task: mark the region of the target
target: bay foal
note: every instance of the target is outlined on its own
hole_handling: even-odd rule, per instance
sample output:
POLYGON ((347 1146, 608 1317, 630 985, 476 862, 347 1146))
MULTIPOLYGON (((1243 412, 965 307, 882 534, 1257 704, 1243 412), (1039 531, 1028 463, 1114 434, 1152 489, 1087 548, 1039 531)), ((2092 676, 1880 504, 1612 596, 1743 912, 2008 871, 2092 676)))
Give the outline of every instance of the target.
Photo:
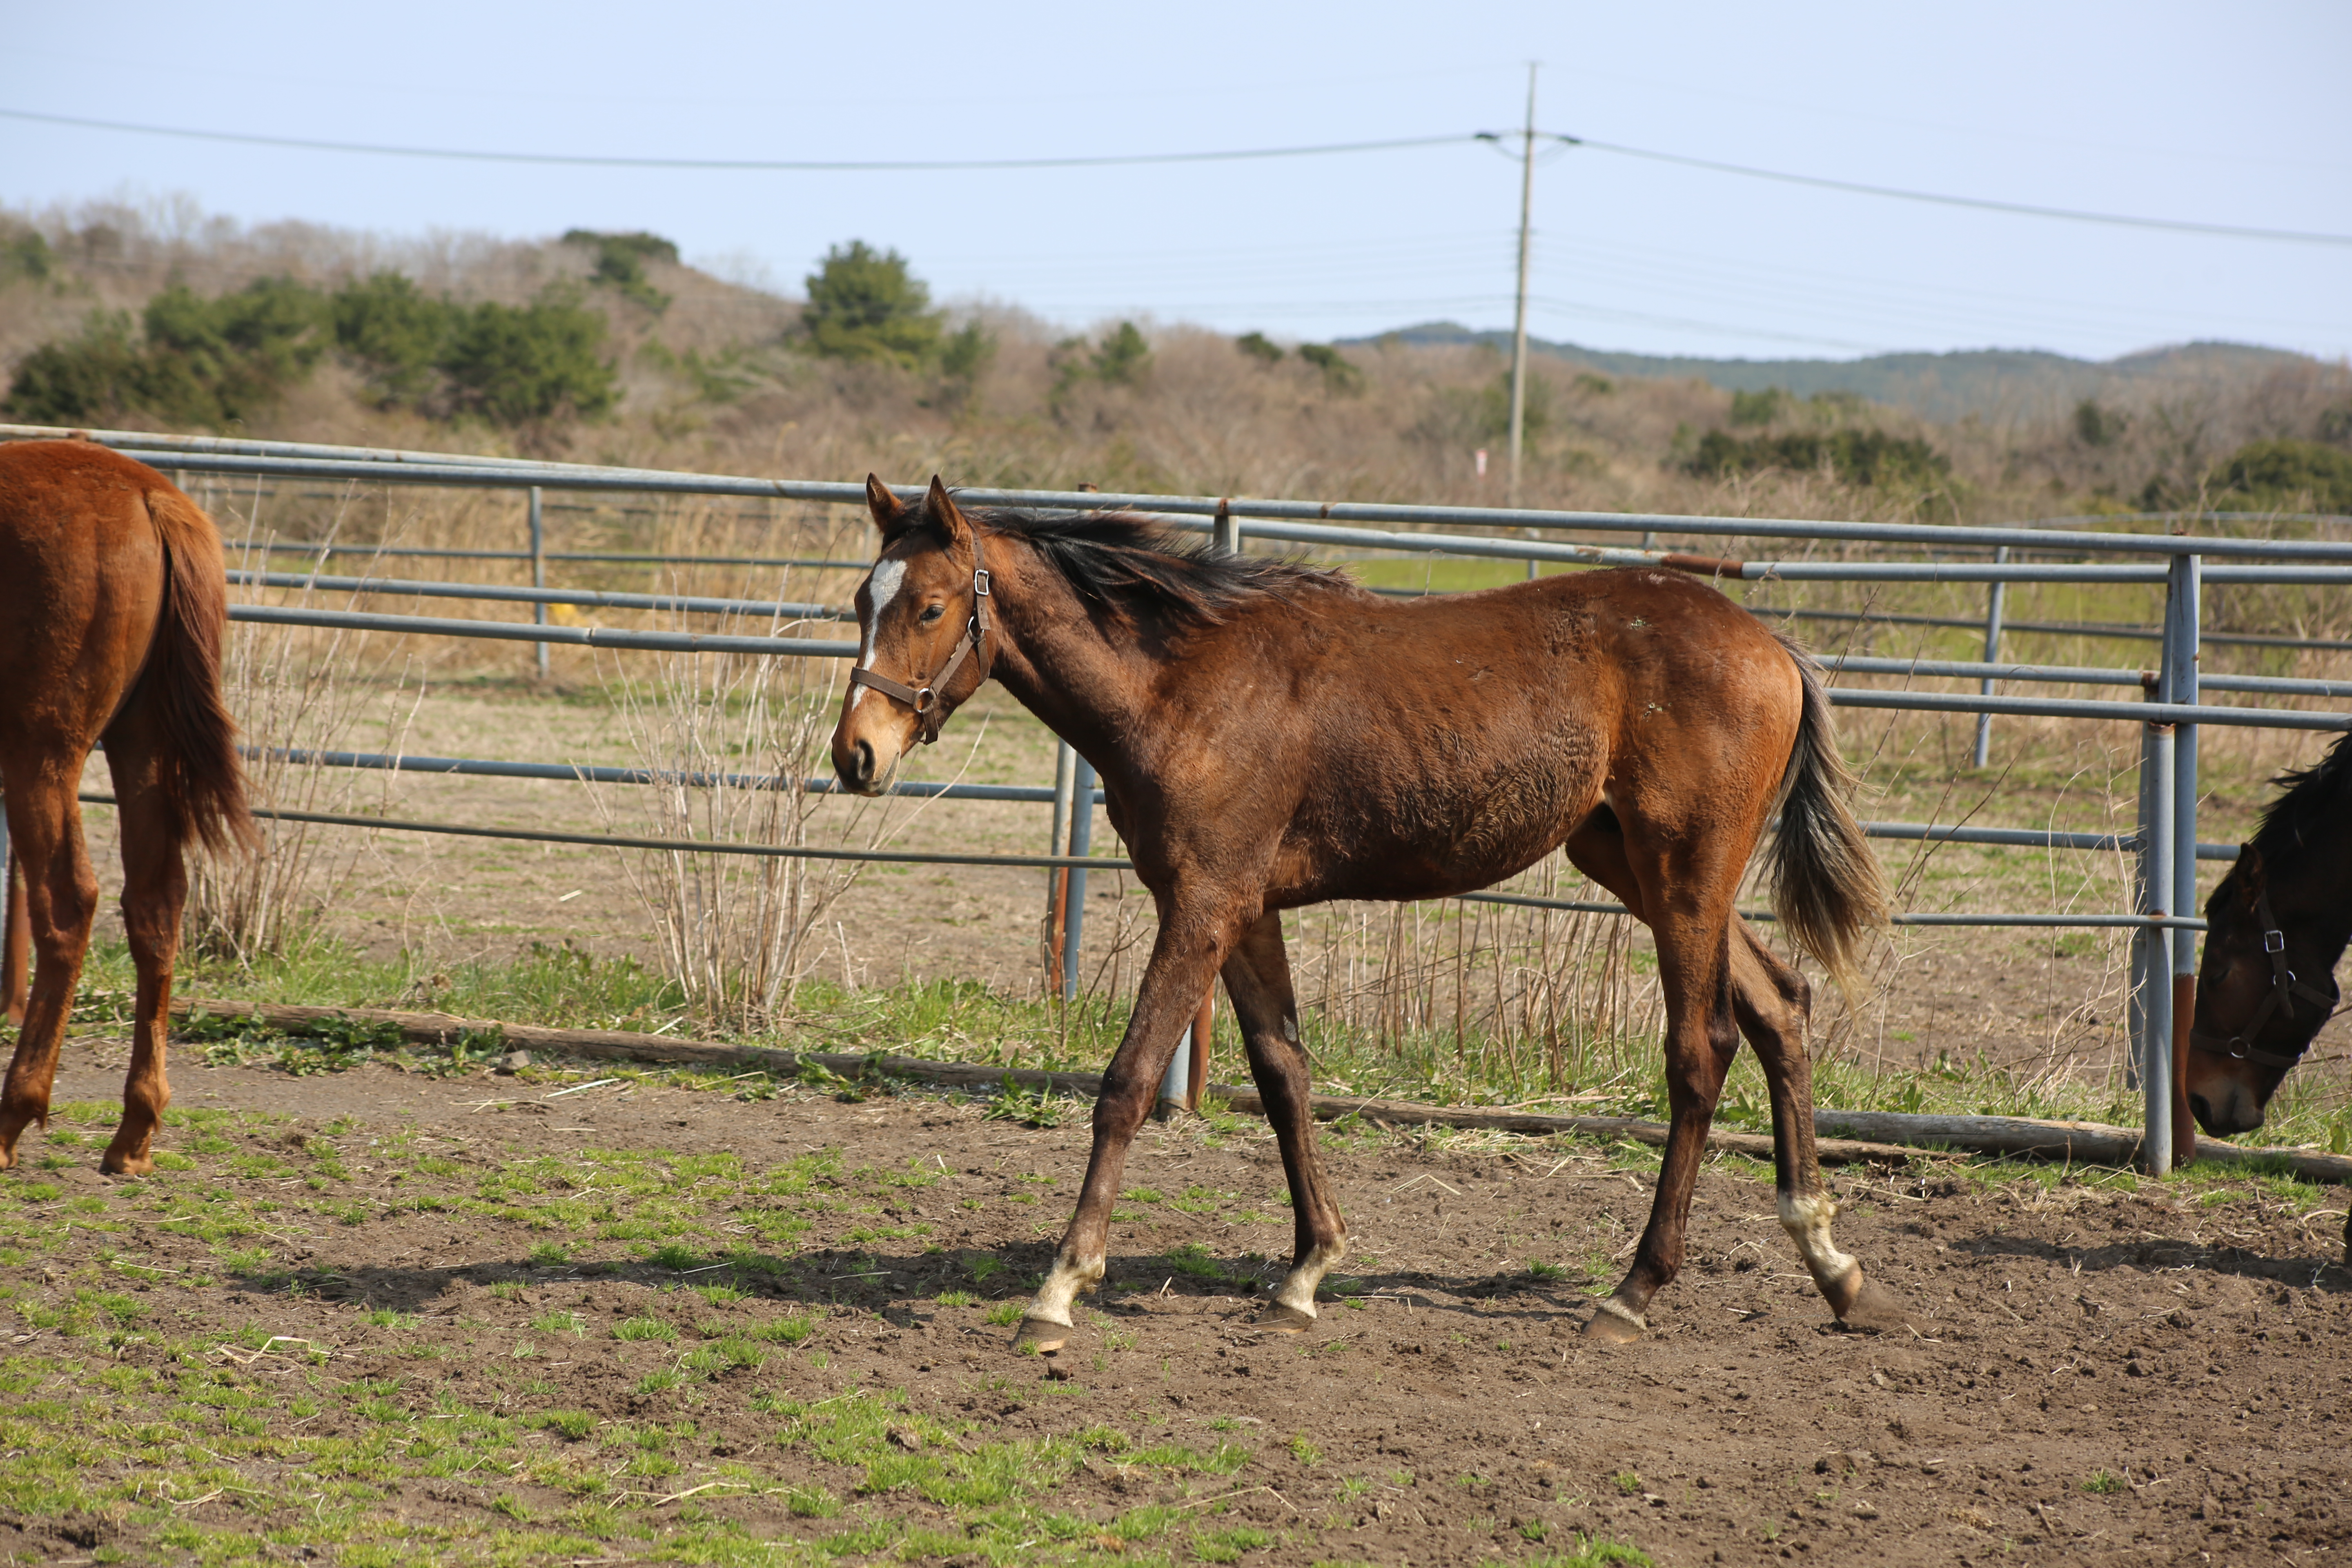
POLYGON ((226 612, 222 545, 208 518, 156 470, 85 441, 0 444, 0 791, 23 887, 10 889, 12 906, 21 896, 35 962, 19 1037, 0 1095, 0 1168, 15 1164, 16 1142, 27 1124, 46 1122, 59 1051, 96 911, 98 884, 83 843, 77 794, 85 761, 101 737, 119 805, 124 884, 121 903, 137 973, 134 1035, 121 1121, 100 1162, 105 1172, 140 1175, 152 1169, 151 1141, 170 1096, 163 1065, 171 979, 186 885, 183 848, 194 839, 215 847, 253 837, 230 721, 220 699, 218 671, 226 612))
POLYGON ((1486 888, 1560 849, 1650 927, 1657 947, 1672 1123, 1651 1215, 1630 1271, 1584 1330, 1603 1341, 1637 1338, 1652 1295, 1679 1271, 1688 1208, 1713 1109, 1743 1033, 1759 1054, 1774 1113, 1780 1216, 1834 1312, 1852 1322, 1895 1321, 1900 1310, 1834 1243, 1813 1140, 1805 982, 1736 919, 1733 896, 1769 816, 1780 814, 1769 857, 1778 911, 1795 939, 1851 987, 1858 947, 1885 909, 1874 860, 1847 809, 1827 702, 1811 664, 1717 591, 1665 571, 1601 571, 1412 602, 1385 601, 1332 573, 1182 544, 1133 516, 962 512, 936 478, 917 506, 868 479, 881 554, 856 598, 863 644, 832 743, 835 770, 850 789, 878 794, 904 757, 992 676, 1093 765, 1159 918, 1152 954, 1095 1110, 1093 1154, 1072 1221, 1018 1336, 1041 1351, 1066 1342, 1076 1294, 1104 1276, 1108 1226, 1128 1150, 1200 997, 1222 975, 1286 1165, 1297 1222, 1293 1263, 1263 1321, 1280 1330, 1311 1323, 1318 1283, 1343 1253, 1348 1231, 1317 1159, 1297 1010, 1278 918, 1281 910, 1330 900, 1431 900, 1486 888))

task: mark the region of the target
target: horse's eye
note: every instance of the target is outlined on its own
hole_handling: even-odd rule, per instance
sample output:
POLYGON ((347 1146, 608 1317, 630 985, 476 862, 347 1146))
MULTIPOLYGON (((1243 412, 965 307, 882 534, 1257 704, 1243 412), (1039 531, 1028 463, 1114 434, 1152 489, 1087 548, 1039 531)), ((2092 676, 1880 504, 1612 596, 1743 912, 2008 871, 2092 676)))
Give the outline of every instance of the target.
POLYGON ((945 612, 944 605, 935 604, 926 608, 919 617, 920 623, 926 625, 933 624, 942 617, 945 612))

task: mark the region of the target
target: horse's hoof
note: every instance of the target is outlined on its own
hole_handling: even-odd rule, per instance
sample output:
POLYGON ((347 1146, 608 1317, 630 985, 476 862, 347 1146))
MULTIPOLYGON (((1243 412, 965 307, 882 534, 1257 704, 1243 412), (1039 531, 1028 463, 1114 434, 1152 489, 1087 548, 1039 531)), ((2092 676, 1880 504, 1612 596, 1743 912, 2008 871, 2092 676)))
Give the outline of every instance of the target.
POLYGON ((1288 1334, 1305 1333, 1313 1330, 1318 1321, 1315 1315, 1281 1303, 1268 1303, 1252 1322, 1251 1327, 1261 1331, 1288 1334))
POLYGON ((152 1155, 143 1153, 133 1156, 119 1157, 110 1151, 101 1158, 100 1168, 101 1174, 113 1176, 143 1177, 152 1173, 155 1167, 155 1163, 152 1155))
POLYGON ((1605 1299, 1598 1303, 1594 1316, 1584 1326, 1583 1338, 1605 1344, 1629 1344, 1638 1342, 1647 1332, 1646 1321, 1642 1315, 1611 1299, 1605 1299))
POLYGON ((1841 1322, 1849 1329, 1877 1332, 1892 1331, 1910 1327, 1911 1316, 1898 1298, 1874 1279, 1865 1278, 1853 1301, 1838 1316, 1841 1322))
POLYGON ((1024 1317, 1021 1321, 1013 1341, 1013 1349, 1019 1353, 1052 1354, 1064 1348, 1074 1331, 1070 1325, 1054 1323, 1035 1318, 1024 1317))

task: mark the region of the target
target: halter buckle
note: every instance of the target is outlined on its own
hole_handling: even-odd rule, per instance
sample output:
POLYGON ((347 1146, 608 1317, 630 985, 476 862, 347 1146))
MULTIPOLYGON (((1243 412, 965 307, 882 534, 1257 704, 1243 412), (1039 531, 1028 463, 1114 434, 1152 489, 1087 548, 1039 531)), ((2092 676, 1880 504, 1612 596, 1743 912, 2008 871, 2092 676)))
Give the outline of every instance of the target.
POLYGON ((2278 953, 2283 952, 2285 945, 2283 930, 2272 930, 2263 932, 2263 951, 2267 953, 2278 953))
POLYGON ((976 597, 984 598, 992 596, 991 583, 991 574, 988 569, 982 567, 975 569, 973 576, 973 591, 976 597))

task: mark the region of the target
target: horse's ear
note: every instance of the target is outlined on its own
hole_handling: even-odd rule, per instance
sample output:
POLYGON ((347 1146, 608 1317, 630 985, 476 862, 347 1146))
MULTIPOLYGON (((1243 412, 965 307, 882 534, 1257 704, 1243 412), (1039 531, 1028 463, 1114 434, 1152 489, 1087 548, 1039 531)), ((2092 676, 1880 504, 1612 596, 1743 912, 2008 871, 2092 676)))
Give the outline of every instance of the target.
POLYGON ((935 474, 931 479, 926 500, 926 508, 929 518, 944 535, 951 547, 971 539, 971 525, 956 505, 940 478, 935 474))
POLYGON ((2251 915, 2266 888, 2266 868, 2259 850, 2252 844, 2242 845, 2231 876, 2242 908, 2251 915))
POLYGON ((870 512, 886 545, 891 542, 909 525, 908 510, 875 474, 869 473, 866 485, 866 495, 870 512))

